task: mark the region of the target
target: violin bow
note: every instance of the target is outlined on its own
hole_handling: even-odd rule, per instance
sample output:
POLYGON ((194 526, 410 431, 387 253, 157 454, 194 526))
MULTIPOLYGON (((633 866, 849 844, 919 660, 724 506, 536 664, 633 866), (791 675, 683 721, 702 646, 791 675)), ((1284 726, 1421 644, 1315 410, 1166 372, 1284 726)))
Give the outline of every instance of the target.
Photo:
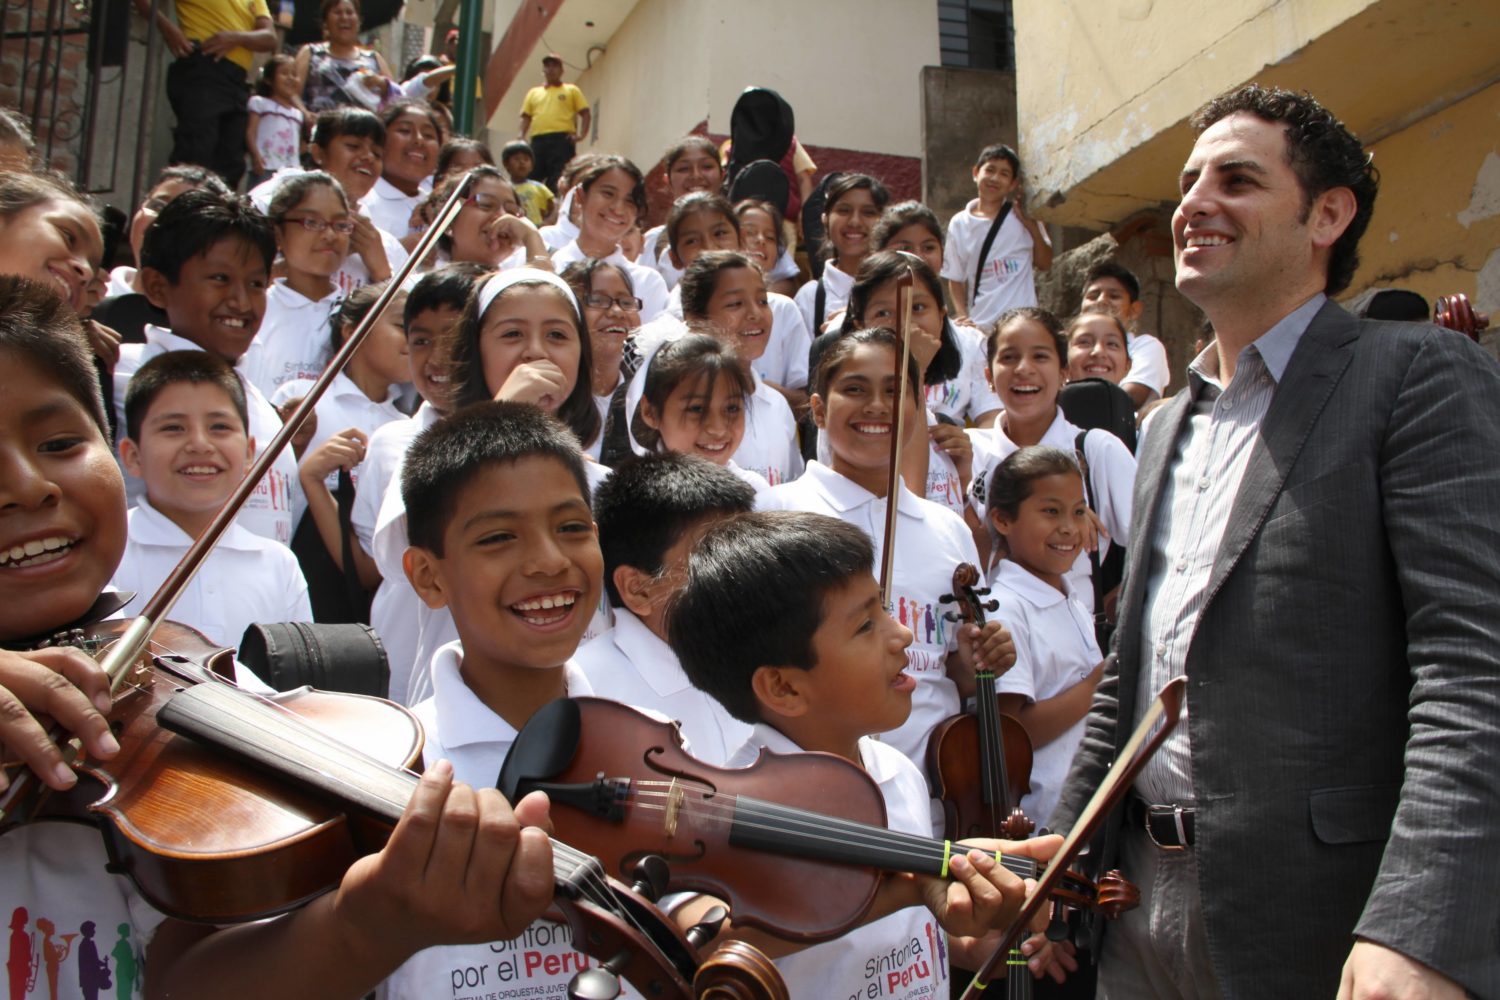
POLYGON ((979 1000, 980 995, 1026 932, 1032 919, 1047 903, 1051 890, 1061 879, 1076 856, 1093 837, 1109 814, 1128 791, 1137 776, 1178 724, 1186 694, 1187 676, 1178 676, 1167 683, 1150 706, 1057 852, 1047 863, 1046 872, 1026 899, 995 951, 964 990, 960 1000, 979 1000))
MULTIPOLYGON (((253 463, 202 535, 192 545, 136 617, 99 660, 109 680, 111 693, 117 693, 158 626, 167 616, 260 481, 312 413, 320 398, 361 345, 415 269, 420 265, 461 209, 473 176, 465 175, 405 262, 314 383, 308 393, 253 463)), ((9 817, 13 803, 21 800, 32 776, 23 768, 0 799, 0 820, 9 817)), ((63 748, 65 758, 71 763, 79 752, 80 742, 73 738, 63 748)))
POLYGON ((914 270, 908 265, 907 269, 896 278, 898 307, 901 315, 900 327, 896 334, 901 345, 897 353, 896 383, 897 387, 892 424, 892 436, 887 483, 886 505, 881 568, 879 581, 881 599, 888 612, 892 607, 891 588, 893 584, 893 572, 895 539, 901 482, 900 466, 904 433, 904 405, 909 392, 910 336, 914 279, 914 270))

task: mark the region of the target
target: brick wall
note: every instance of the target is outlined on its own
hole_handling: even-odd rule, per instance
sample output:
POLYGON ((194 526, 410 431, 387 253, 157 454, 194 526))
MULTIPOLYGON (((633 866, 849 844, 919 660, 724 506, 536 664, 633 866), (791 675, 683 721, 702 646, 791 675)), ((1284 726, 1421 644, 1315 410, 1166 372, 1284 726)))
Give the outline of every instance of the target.
POLYGON ((71 176, 76 175, 87 78, 87 38, 78 12, 71 3, 56 4, 62 30, 43 37, 50 5, 47 0, 26 0, 5 9, 4 25, 7 36, 30 31, 34 37, 7 37, 0 45, 0 105, 19 110, 33 125, 39 156, 47 157, 51 167, 71 176), (36 102, 41 92, 40 110, 36 102))

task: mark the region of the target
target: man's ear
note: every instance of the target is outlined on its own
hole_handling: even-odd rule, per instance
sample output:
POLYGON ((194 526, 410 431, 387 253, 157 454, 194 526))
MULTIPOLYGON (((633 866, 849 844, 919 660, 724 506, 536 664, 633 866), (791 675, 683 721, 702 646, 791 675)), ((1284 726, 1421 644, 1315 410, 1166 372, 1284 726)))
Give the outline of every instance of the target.
POLYGON ((139 269, 138 276, 147 299, 154 307, 166 311, 168 290, 171 284, 163 273, 153 268, 144 266, 139 269))
POLYGON ((1314 248, 1324 250, 1331 248, 1348 228, 1357 211, 1357 199, 1350 188, 1341 186, 1329 189, 1316 197, 1310 209, 1308 222, 1314 248))
POLYGON ((430 608, 436 610, 447 606, 446 585, 440 561, 429 550, 415 546, 406 548, 402 558, 402 566, 408 580, 422 601, 430 608))
POLYGON ((122 437, 118 447, 122 466, 129 475, 138 479, 143 479, 140 457, 139 447, 135 441, 128 437, 122 437))
POLYGON ((612 575, 612 581, 626 608, 641 619, 653 613, 655 603, 650 594, 650 586, 657 578, 633 566, 622 565, 616 567, 612 575))
POLYGON ((801 682, 806 672, 795 668, 762 666, 756 669, 751 679, 752 690, 764 714, 771 718, 778 717, 794 718, 804 715, 808 708, 806 697, 802 690, 801 682))
POLYGON ((826 405, 821 395, 814 393, 809 398, 810 409, 815 425, 819 429, 825 429, 826 413, 826 405))

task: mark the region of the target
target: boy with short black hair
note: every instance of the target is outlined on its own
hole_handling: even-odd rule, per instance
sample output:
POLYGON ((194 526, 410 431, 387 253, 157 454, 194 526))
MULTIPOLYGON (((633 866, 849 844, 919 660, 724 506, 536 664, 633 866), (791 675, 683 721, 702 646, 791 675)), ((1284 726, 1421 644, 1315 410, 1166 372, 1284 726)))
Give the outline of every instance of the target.
POLYGON ((1052 265, 1052 247, 1046 230, 1024 212, 1021 163, 1014 148, 997 143, 981 150, 972 171, 978 197, 951 218, 947 231, 941 275, 947 281, 954 305, 952 319, 976 326, 986 333, 1003 312, 1011 308, 1037 305, 1033 267, 1046 270, 1052 265))
MULTIPOLYGON (((593 694, 589 681, 571 660, 597 603, 602 577, 602 558, 590 509, 588 480, 576 439, 564 425, 528 403, 495 402, 472 405, 434 424, 411 444, 399 481, 410 542, 403 561, 407 578, 428 607, 448 607, 460 638, 439 648, 431 664, 432 695, 413 707, 426 733, 425 760, 449 759, 459 780, 492 784, 519 730, 541 706, 557 698, 593 694)), ((566 925, 544 925, 527 932, 517 945, 481 943, 423 950, 406 963, 385 982, 385 1000, 419 1000, 451 993, 454 970, 496 964, 499 981, 485 984, 498 996, 561 995, 573 973, 594 963, 574 950, 566 925)))
POLYGON ((1161 397, 1170 380, 1170 369, 1164 345, 1153 335, 1136 332, 1143 309, 1138 278, 1128 269, 1114 260, 1103 260, 1091 267, 1087 275, 1082 300, 1083 305, 1099 304, 1113 312, 1127 331, 1126 349, 1130 359, 1130 369, 1119 385, 1131 396, 1137 410, 1154 399, 1161 397))
MULTIPOLYGON (((151 303, 166 312, 171 329, 147 324, 144 344, 124 344, 114 374, 117 426, 124 424, 124 400, 131 376, 150 359, 169 350, 202 350, 237 366, 256 335, 265 312, 270 268, 277 250, 270 221, 243 198, 201 189, 184 193, 166 206, 144 235, 139 279, 151 303)), ((289 450, 276 460, 245 506, 238 522, 255 533, 283 544, 290 542, 299 489, 295 458, 289 450)), ((282 424, 272 404, 235 368, 245 389, 250 437, 269 443, 282 424)), ((126 484, 132 502, 138 502, 144 491, 139 480, 129 477, 126 484)))
MULTIPOLYGON (((529 925, 552 898, 553 872, 547 840, 540 830, 518 831, 515 820, 542 825, 547 815, 540 796, 518 805, 514 818, 499 792, 457 785, 445 764, 428 770, 385 848, 342 874, 336 889, 281 917, 223 929, 165 919, 110 862, 98 824, 69 817, 69 809, 98 797, 53 795, 46 817, 13 826, 0 839, 0 873, 12 935, 12 970, 37 969, 40 924, 65 930, 93 924, 120 932, 151 969, 132 964, 135 987, 145 996, 306 997, 356 1000, 422 942, 510 936, 529 925)), ((107 679, 95 659, 76 647, 38 645, 60 632, 97 623, 117 610, 120 602, 105 588, 126 543, 125 488, 108 442, 103 405, 90 347, 75 313, 50 289, 24 279, 0 275, 0 486, 0 705, 0 744, 56 793, 77 787, 77 778, 44 728, 54 724, 80 737, 89 756, 107 761, 121 752, 104 713, 111 705, 107 679)), ((58 995, 85 996, 71 961, 48 971, 58 995)), ((1 791, 17 773, 8 768, 0 774, 1 791)), ((124 964, 116 963, 118 986, 126 986, 124 964)))
POLYGON ((613 628, 583 645, 575 659, 598 695, 659 712, 677 722, 696 758, 720 767, 750 735, 750 728, 687 678, 666 641, 665 610, 681 578, 687 553, 701 532, 723 518, 754 509, 755 489, 735 474, 694 455, 672 453, 645 455, 620 465, 596 491, 593 505, 604 563, 604 585, 613 609, 613 628))
MULTIPOLYGON (((905 672, 911 633, 884 610, 873 572, 874 546, 862 529, 828 516, 802 512, 766 511, 731 517, 706 530, 688 557, 685 581, 669 613, 669 637, 687 675, 737 718, 754 726, 751 738, 730 759, 728 767, 748 766, 765 750, 780 753, 818 751, 836 754, 865 769, 881 788, 890 829, 927 837, 933 834, 928 788, 920 770, 898 751, 869 737, 901 726, 910 712, 914 679, 905 672)), ((950 945, 956 965, 977 966, 993 949, 972 938, 946 938, 938 922, 955 934, 978 933, 994 913, 977 920, 959 920, 944 898, 945 885, 934 880, 893 877, 884 880, 870 915, 873 922, 833 941, 792 954, 757 935, 752 943, 772 950, 791 996, 866 996, 925 998, 945 996, 950 945)), ((955 856, 952 871, 965 882, 985 876, 1005 898, 1004 908, 1013 911, 1019 887, 989 855, 976 850, 955 856)), ((1058 839, 999 845, 1005 851, 1051 856, 1058 839)), ((710 901, 700 898, 673 914, 682 926, 699 917, 710 901)))
POLYGON ((370 605, 370 623, 381 637, 391 666, 389 697, 403 704, 419 641, 418 601, 401 568, 407 544, 406 531, 391 523, 392 515, 382 520, 381 511, 389 494, 399 501, 398 471, 413 440, 449 412, 446 341, 458 320, 478 278, 489 272, 483 265, 458 262, 424 274, 407 295, 403 316, 411 380, 423 401, 410 420, 390 422, 370 435, 350 519, 355 538, 373 560, 382 578, 370 605))
POLYGON ((501 164, 508 174, 511 183, 528 219, 539 228, 549 219, 555 200, 553 192, 544 184, 529 178, 534 164, 534 154, 531 145, 523 140, 516 140, 506 144, 501 151, 501 164))
MULTIPOLYGON (((245 388, 228 364, 204 351, 171 351, 152 358, 132 378, 126 393, 124 435, 118 447, 124 469, 145 483, 145 496, 128 513, 129 542, 113 581, 115 588, 135 593, 125 613, 136 616, 194 542, 204 532, 245 473, 257 443, 248 434, 245 388)), ((307 585, 295 556, 287 547, 232 523, 172 610, 173 618, 197 629, 216 645, 234 648, 251 623, 312 621, 307 585)))

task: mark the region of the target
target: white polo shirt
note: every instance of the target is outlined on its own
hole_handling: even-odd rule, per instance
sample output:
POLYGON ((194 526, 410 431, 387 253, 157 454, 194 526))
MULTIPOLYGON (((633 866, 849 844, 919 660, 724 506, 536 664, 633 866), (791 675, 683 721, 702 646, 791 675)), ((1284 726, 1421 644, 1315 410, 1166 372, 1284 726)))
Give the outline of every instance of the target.
POLYGON ((1160 396, 1170 381, 1170 369, 1166 350, 1160 339, 1148 334, 1128 334, 1127 339, 1127 351, 1131 365, 1121 384, 1141 384, 1160 396))
MULTIPOLYGON (((1031 703, 1053 698, 1085 680, 1103 658, 1096 641, 1091 612, 1083 605, 1065 577, 1063 583, 1069 592, 1065 595, 1008 559, 1001 562, 992 584, 992 592, 1000 607, 992 615, 1005 623, 1014 640, 1018 658, 1014 666, 996 680, 999 693, 1021 694, 1031 703)), ((1047 825, 1058 799, 1069 768, 1083 736, 1087 712, 1065 732, 1045 745, 1034 747, 1029 793, 1019 804, 1039 828, 1047 825)))
POLYGON ((981 329, 991 327, 1007 309, 1035 305, 1037 301, 1032 267, 1034 240, 1013 209, 1001 225, 984 263, 984 272, 975 298, 977 258, 994 219, 975 215, 979 202, 975 199, 951 218, 948 226, 941 277, 966 284, 970 298, 968 316, 981 329))
MULTIPOLYGON (((618 246, 611 254, 601 259, 620 268, 630 275, 635 296, 643 302, 640 314, 643 323, 649 322, 667 310, 669 293, 664 280, 654 269, 628 260, 618 246)), ((553 266, 559 274, 570 264, 591 258, 581 250, 575 237, 572 241, 552 253, 553 266)))
POLYGON ((784 396, 766 384, 759 374, 752 371, 755 389, 748 401, 744 436, 732 459, 739 466, 763 476, 771 485, 788 482, 801 475, 804 465, 797 443, 796 420, 784 396))
MULTIPOLYGON (((200 631, 215 644, 237 648, 245 629, 253 623, 306 622, 313 621, 306 582, 295 556, 286 546, 255 534, 237 524, 231 525, 174 606, 171 617, 200 631)), ((128 543, 110 586, 136 594, 123 610, 127 617, 139 615, 146 601, 157 590, 194 541, 188 534, 150 504, 148 499, 128 511, 128 543)))
POLYGON ((730 754, 749 738, 751 726, 734 718, 716 699, 692 686, 672 649, 627 608, 613 608, 613 628, 581 646, 574 659, 598 696, 658 712, 678 723, 698 759, 713 766, 724 766, 730 754))
MULTIPOLYGON (((1136 460, 1124 443, 1107 430, 1090 430, 1085 440, 1084 451, 1090 470, 1090 488, 1093 492, 1094 508, 1109 535, 1100 539, 1098 558, 1103 561, 1115 539, 1123 543, 1129 539, 1136 460)), ((973 446, 972 479, 969 495, 982 522, 987 525, 985 493, 995 468, 1019 447, 1007 437, 998 420, 992 428, 967 430, 973 446)), ((1081 604, 1092 613, 1094 608, 1091 561, 1088 552, 1080 553, 1066 577, 1081 604)), ((1075 455, 1077 437, 1081 429, 1068 422, 1060 409, 1039 443, 1075 455)))
MULTIPOLYGON (((933 915, 924 907, 907 907, 831 940, 775 960, 792 998, 874 997, 884 1000, 947 1000, 949 969, 946 935, 933 915)), ((892 748, 869 738, 859 740, 859 751, 864 769, 880 788, 890 830, 932 838, 933 834, 927 787, 920 770, 892 748)), ((792 740, 764 722, 755 726, 749 739, 732 755, 728 767, 748 767, 765 749, 782 755, 804 752, 792 740)))
MULTIPOLYGON (((439 946, 420 950, 403 964, 382 984, 381 993, 385 1000, 432 1000, 439 997, 564 998, 568 982, 581 969, 593 967, 598 962, 572 949, 569 925, 537 920, 516 940, 480 944, 439 946)), ((452 762, 455 779, 477 787, 493 787, 518 731, 477 697, 461 677, 462 645, 455 641, 438 648, 431 662, 432 693, 413 708, 425 731, 424 763, 430 765, 441 758, 452 762)), ((565 667, 568 697, 594 694, 584 674, 570 662, 565 667)), ((640 997, 639 993, 622 981, 622 997, 640 997)))
POLYGON ((558 207, 556 223, 540 227, 539 233, 549 252, 554 252, 576 240, 579 234, 578 227, 569 218, 577 189, 571 187, 558 207))
MULTIPOLYGON (((938 602, 940 597, 951 592, 952 574, 959 563, 980 564, 972 536, 963 520, 947 508, 918 497, 902 484, 899 501, 890 614, 913 632, 913 643, 907 650, 908 669, 917 682, 910 716, 904 725, 877 738, 901 751, 920 768, 924 766, 927 741, 934 726, 960 710, 956 685, 947 677, 946 658, 957 646, 957 626, 942 617, 951 608, 938 602)), ((798 510, 830 515, 862 529, 871 538, 875 552, 874 574, 878 580, 882 558, 886 501, 819 462, 812 462, 798 481, 777 486, 757 498, 757 509, 798 510)))
MULTIPOLYGON (((237 517, 236 523, 261 536, 286 545, 292 538, 293 513, 302 502, 294 452, 288 447, 278 456, 237 517)), ((130 378, 145 362, 162 353, 180 350, 202 351, 200 346, 162 327, 146 324, 145 344, 122 344, 120 358, 114 369, 114 402, 119 433, 123 438, 125 430, 124 404, 130 378)), ((267 446, 283 424, 280 417, 265 397, 246 376, 241 367, 235 367, 245 392, 249 422, 248 430, 259 450, 267 446)), ((125 471, 127 502, 132 505, 140 503, 145 497, 145 483, 125 471)))
MULTIPOLYGON (((439 648, 458 639, 457 630, 448 607, 433 609, 420 599, 406 577, 401 561, 408 544, 406 509, 401 491, 401 471, 406 455, 403 451, 401 462, 393 473, 378 514, 371 555, 382 570, 384 584, 388 579, 392 584, 391 593, 383 609, 382 620, 389 627, 394 623, 400 637, 402 656, 415 624, 415 644, 413 657, 399 662, 390 655, 391 678, 388 697, 404 704, 415 704, 432 694, 432 680, 428 668, 439 648)), ((611 611, 605 591, 601 583, 598 603, 579 645, 607 630, 611 623, 611 611)), ((611 474, 609 468, 585 459, 584 465, 591 493, 611 474)), ((376 623, 372 606, 372 626, 384 637, 376 623)), ((391 653, 391 644, 387 642, 387 652, 391 653)))
POLYGON ((763 492, 770 489, 770 483, 765 477, 758 473, 741 467, 731 459, 724 465, 726 469, 751 486, 758 495, 763 492))
POLYGON ((432 181, 430 177, 423 180, 416 195, 407 196, 381 176, 376 182, 369 193, 359 202, 360 207, 376 226, 400 240, 410 234, 410 219, 417 206, 430 194, 432 181))
POLYGON ((441 412, 424 402, 409 421, 388 423, 372 435, 356 488, 355 502, 351 512, 351 526, 362 547, 371 557, 383 577, 372 600, 370 622, 386 649, 391 672, 389 695, 393 700, 404 702, 407 683, 417 654, 419 634, 418 608, 422 606, 404 573, 402 558, 407 546, 403 516, 400 530, 387 533, 377 545, 377 528, 384 499, 393 489, 399 496, 399 473, 407 450, 418 435, 442 418, 441 412))
MULTIPOLYGON (((315 406, 317 425, 305 453, 309 453, 339 432, 352 428, 365 432, 373 446, 375 433, 386 424, 397 421, 410 421, 409 417, 396 407, 395 402, 400 396, 399 388, 391 385, 384 400, 372 400, 341 370, 332 380, 327 390, 315 406)), ((301 379, 284 383, 278 391, 279 401, 299 400, 305 397, 315 380, 301 379)), ((371 448, 367 446, 367 459, 352 469, 350 474, 357 491, 359 482, 368 465, 371 448)), ((338 474, 336 469, 326 480, 330 490, 336 489, 338 474)))
POLYGON ((952 380, 924 386, 928 409, 952 418, 961 425, 974 422, 982 416, 1000 411, 1004 405, 985 378, 985 345, 983 336, 975 329, 965 325, 949 324, 949 328, 955 336, 962 360, 959 372, 952 380))
POLYGON ((821 332, 815 313, 817 286, 821 282, 825 288, 825 307, 822 322, 827 323, 829 319, 847 306, 854 282, 854 276, 844 273, 831 260, 824 265, 821 278, 804 283, 797 291, 794 300, 801 313, 806 328, 811 338, 816 338, 821 332))
POLYGON ((259 330, 239 365, 249 380, 269 399, 283 383, 298 379, 317 378, 331 357, 331 336, 330 318, 342 301, 342 293, 336 289, 322 299, 312 300, 289 287, 282 277, 274 280, 266 298, 266 311, 259 330))

